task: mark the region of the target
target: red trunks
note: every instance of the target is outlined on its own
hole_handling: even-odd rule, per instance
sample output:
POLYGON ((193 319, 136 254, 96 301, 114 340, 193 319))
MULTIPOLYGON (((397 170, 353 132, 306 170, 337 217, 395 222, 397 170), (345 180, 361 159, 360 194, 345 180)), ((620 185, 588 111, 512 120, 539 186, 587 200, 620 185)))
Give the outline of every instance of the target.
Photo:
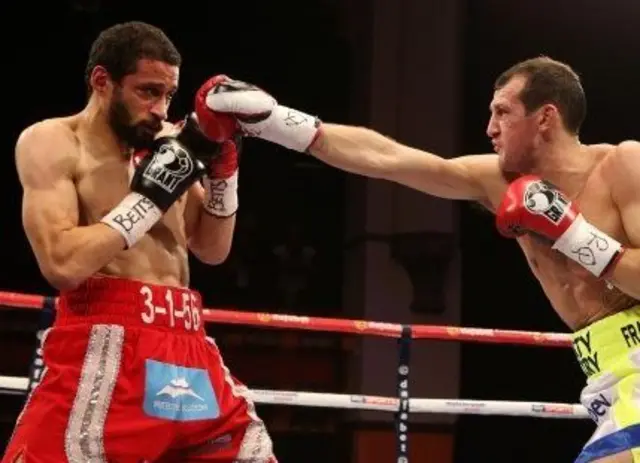
POLYGON ((40 383, 33 391, 20 417, 2 462, 94 462, 137 463, 150 461, 201 462, 275 462, 271 442, 263 423, 256 415, 254 405, 247 397, 247 388, 231 377, 213 340, 206 338, 201 317, 201 300, 198 294, 187 289, 152 285, 128 280, 104 277, 91 279, 75 290, 61 293, 55 323, 45 336, 44 345, 45 368, 40 383))

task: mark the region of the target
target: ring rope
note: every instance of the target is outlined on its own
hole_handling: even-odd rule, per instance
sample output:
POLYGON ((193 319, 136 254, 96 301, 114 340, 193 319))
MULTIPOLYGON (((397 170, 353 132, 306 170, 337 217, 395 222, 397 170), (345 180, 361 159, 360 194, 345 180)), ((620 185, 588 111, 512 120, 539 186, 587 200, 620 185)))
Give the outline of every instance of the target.
MULTIPOLYGON (((410 413, 424 413, 523 416, 542 418, 570 418, 579 419, 590 418, 587 410, 580 404, 452 399, 441 399, 411 398, 409 392, 409 356, 411 340, 422 339, 545 346, 550 347, 571 347, 571 340, 569 334, 518 331, 431 325, 404 325, 362 320, 327 318, 268 313, 244 312, 219 309, 202 309, 201 318, 206 322, 255 326, 263 328, 279 328, 388 337, 398 339, 397 397, 251 389, 250 394, 256 403, 265 404, 386 411, 395 413, 397 461, 408 462, 408 417, 410 413)), ((9 292, 0 292, 0 309, 14 308, 40 310, 40 325, 37 335, 38 343, 32 363, 29 378, 0 376, 0 393, 29 395, 39 382, 42 368, 41 333, 51 325, 55 316, 56 298, 9 292)))
MULTIPOLYGON (((218 309, 202 309, 202 318, 208 322, 277 328, 295 329, 311 331, 318 331, 400 338, 403 325, 391 323, 361 320, 315 317, 257 312, 246 312, 218 309)), ((434 325, 410 325, 413 339, 425 339, 451 341, 467 341, 489 343, 528 345, 551 347, 571 347, 571 338, 567 333, 536 332, 434 325)), ((34 295, 5 292, 0 292, 0 309, 12 308, 40 310, 46 297, 34 295)))
MULTIPOLYGON (((539 402, 448 399, 409 398, 411 413, 431 413, 444 414, 525 416, 543 418, 558 418, 577 419, 590 418, 587 411, 581 404, 552 403, 539 402)), ((399 404, 398 399, 393 397, 323 393, 276 390, 253 389, 249 392, 256 403, 265 404, 350 409, 397 412, 399 404)), ((0 391, 4 392, 25 394, 29 380, 25 377, 0 376, 0 391)))

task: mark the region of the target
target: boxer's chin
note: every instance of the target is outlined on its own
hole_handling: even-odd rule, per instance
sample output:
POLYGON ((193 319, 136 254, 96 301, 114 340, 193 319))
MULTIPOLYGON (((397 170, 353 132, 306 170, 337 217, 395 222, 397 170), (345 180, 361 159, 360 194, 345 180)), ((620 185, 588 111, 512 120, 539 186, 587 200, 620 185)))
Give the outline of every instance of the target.
POLYGON ((507 155, 502 151, 499 155, 499 166, 502 176, 507 182, 511 182, 523 175, 522 163, 516 158, 516 159, 507 155))
POLYGON ((113 130, 120 141, 125 145, 136 150, 142 150, 150 147, 155 138, 155 134, 146 130, 142 130, 140 127, 123 124, 113 123, 111 125, 113 130))
POLYGON ((157 137, 158 130, 153 129, 145 125, 137 125, 132 128, 133 129, 131 133, 130 138, 127 142, 130 146, 136 150, 144 149, 149 148, 157 137))

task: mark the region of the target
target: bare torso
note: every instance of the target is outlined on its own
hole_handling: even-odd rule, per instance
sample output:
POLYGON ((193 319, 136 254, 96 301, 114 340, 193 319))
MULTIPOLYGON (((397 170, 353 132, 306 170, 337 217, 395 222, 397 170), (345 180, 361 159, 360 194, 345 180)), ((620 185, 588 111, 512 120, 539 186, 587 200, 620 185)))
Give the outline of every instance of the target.
MULTIPOLYGON (((152 283, 176 286, 189 286, 189 274, 184 212, 186 200, 186 194, 171 207, 159 222, 131 249, 119 253, 114 260, 98 272, 105 275, 128 278, 152 283)), ((96 223, 122 200, 129 191, 130 174, 129 169, 130 160, 124 155, 106 150, 79 127, 77 119, 72 117, 63 120, 75 134, 78 142, 77 161, 74 173, 74 181, 78 197, 80 225, 90 225, 96 223)))
MULTIPOLYGON (((606 282, 595 278, 587 271, 547 245, 527 236, 517 239, 534 274, 540 283, 551 304, 563 321, 572 329, 579 329, 595 321, 639 303, 606 282)), ((555 183, 567 196, 578 204, 585 218, 601 230, 626 245, 630 244, 629 238, 625 233, 620 215, 612 200, 610 190, 610 181, 607 177, 607 157, 616 147, 608 145, 595 145, 587 148, 588 154, 594 156, 594 168, 586 175, 580 187, 572 191, 557 181, 555 183)), ((497 188, 492 192, 490 200, 495 205, 499 204, 506 184, 501 189, 497 188)))

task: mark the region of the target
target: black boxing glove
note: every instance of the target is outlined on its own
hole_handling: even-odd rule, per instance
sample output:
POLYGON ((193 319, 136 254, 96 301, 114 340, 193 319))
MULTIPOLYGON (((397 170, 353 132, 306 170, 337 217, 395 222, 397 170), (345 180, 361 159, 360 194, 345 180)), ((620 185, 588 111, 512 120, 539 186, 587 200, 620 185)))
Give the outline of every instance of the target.
MULTIPOLYGON (((191 154, 202 162, 206 167, 210 166, 212 160, 219 156, 221 152, 222 143, 212 140, 203 133, 199 126, 195 113, 191 113, 184 118, 182 122, 177 125, 181 131, 176 135, 176 139, 189 150, 191 154)), ((210 173, 208 168, 207 174, 210 173)))
POLYGON ((134 170, 130 185, 131 192, 112 210, 100 221, 120 232, 125 240, 129 249, 156 224, 167 210, 187 191, 189 187, 203 176, 206 170, 204 164, 196 158, 175 138, 163 137, 154 141, 148 154, 142 157, 138 165, 134 170))

